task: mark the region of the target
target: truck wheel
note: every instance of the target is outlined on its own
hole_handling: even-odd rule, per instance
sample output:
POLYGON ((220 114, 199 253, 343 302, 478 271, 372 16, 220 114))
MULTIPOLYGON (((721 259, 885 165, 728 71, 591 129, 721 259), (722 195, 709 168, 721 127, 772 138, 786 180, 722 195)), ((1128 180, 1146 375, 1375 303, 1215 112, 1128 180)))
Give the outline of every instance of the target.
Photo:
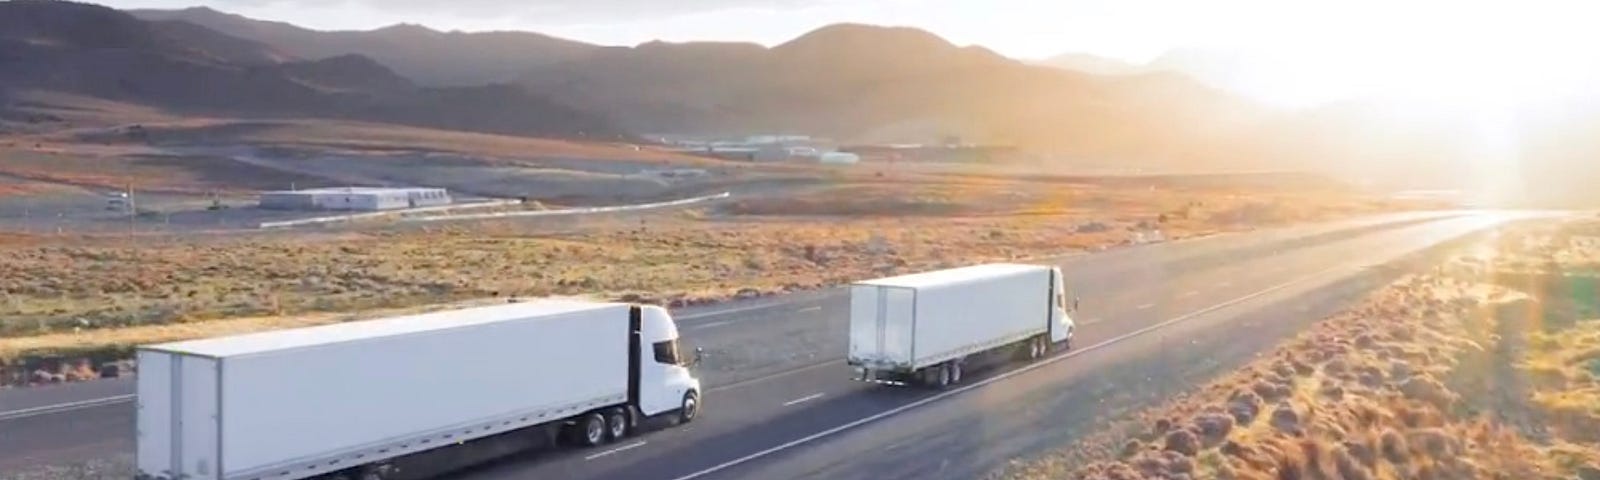
POLYGON ((939 388, 947 388, 951 383, 951 369, 949 363, 944 363, 934 368, 933 373, 932 371, 934 385, 939 388))
POLYGON ((963 369, 961 362, 957 360, 951 360, 947 367, 950 379, 949 384, 958 384, 962 381, 963 369))
POLYGON ((609 438, 614 441, 626 437, 629 432, 629 416, 624 408, 615 408, 608 411, 605 415, 609 438))
POLYGON ((583 416, 578 422, 574 431, 576 439, 580 445, 590 447, 597 446, 604 443, 606 439, 606 420, 599 412, 592 412, 583 416))
POLYGON ((1028 360, 1030 361, 1039 359, 1043 354, 1043 346, 1041 341, 1041 337, 1032 337, 1029 342, 1028 360))
POLYGON ((383 480, 396 470, 390 463, 380 463, 374 464, 361 468, 356 476, 356 480, 383 480))
POLYGON ((697 393, 693 391, 688 391, 684 396, 679 411, 678 419, 680 424, 692 422, 697 417, 700 406, 697 393))

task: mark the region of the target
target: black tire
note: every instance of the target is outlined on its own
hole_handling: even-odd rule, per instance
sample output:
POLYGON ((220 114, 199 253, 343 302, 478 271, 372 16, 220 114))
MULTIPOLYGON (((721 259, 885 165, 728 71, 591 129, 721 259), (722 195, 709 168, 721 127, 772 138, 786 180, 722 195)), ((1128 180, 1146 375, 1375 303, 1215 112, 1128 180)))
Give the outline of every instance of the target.
POLYGON ((387 464, 380 464, 363 468, 357 477, 358 480, 383 480, 390 469, 387 464))
POLYGON ((573 442, 579 446, 592 447, 606 443, 606 419, 600 412, 592 412, 582 416, 572 428, 571 433, 573 442))
POLYGON ((957 360, 953 360, 948 363, 948 368, 950 380, 949 385, 956 385, 961 383, 963 376, 963 365, 957 360))
POLYGON ((1063 350, 1071 350, 1073 345, 1074 334, 1073 330, 1069 329, 1067 333, 1067 337, 1062 344, 1063 346, 1063 350))
POLYGON ((951 384, 951 378, 950 363, 945 363, 935 367, 933 374, 934 379, 932 384, 937 388, 948 388, 951 384))
POLYGON ((607 411, 605 415, 606 421, 608 439, 614 441, 624 438, 631 432, 630 417, 625 409, 619 407, 607 411))
POLYGON ((1043 356, 1043 348, 1041 340, 1041 337, 1034 337, 1029 339, 1028 354, 1027 360, 1031 361, 1035 361, 1043 356))
POLYGON ((697 392, 691 390, 685 393, 681 403, 678 415, 678 423, 683 424, 689 423, 696 419, 701 406, 699 401, 697 392))

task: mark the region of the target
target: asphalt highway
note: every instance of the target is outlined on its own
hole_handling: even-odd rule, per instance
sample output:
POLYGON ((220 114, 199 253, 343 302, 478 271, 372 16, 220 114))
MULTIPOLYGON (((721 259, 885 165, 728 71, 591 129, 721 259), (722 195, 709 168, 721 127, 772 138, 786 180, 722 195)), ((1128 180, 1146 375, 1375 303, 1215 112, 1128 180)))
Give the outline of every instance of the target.
MULTIPOLYGON (((772 461, 821 443, 834 446, 834 433, 739 462, 727 463, 868 418, 883 418, 848 428, 850 434, 906 423, 898 417, 907 405, 958 404, 970 394, 947 400, 917 390, 885 390, 852 382, 843 362, 846 296, 841 288, 709 307, 675 310, 687 345, 704 347, 709 353, 700 373, 708 388, 706 414, 693 425, 646 434, 606 448, 536 453, 466 472, 462 478, 676 478, 686 475, 719 475, 723 478, 789 478, 803 472, 772 461), (735 473, 757 467, 776 469, 773 477, 735 473)), ((1095 345, 1184 314, 1217 305, 1320 270, 1360 265, 1429 244, 1427 239, 1463 228, 1459 212, 1390 215, 1337 222, 1302 225, 1031 260, 1064 265, 1071 294, 1082 299, 1074 356, 1086 356, 1049 369, 1078 370, 1069 365, 1099 361, 1093 351, 1125 350, 1141 342, 1125 342, 1129 346, 1095 345)), ((131 454, 133 446, 132 381, 119 379, 78 384, 0 391, 0 471, 131 454)), ((1238 305, 1204 314, 1208 318, 1230 312, 1243 316, 1238 305)), ((981 373, 966 383, 984 381, 981 373)))
MULTIPOLYGON (((1382 279, 1367 275, 1374 268, 1406 255, 1493 225, 1497 220, 1471 216, 1401 227, 1300 249, 1261 254, 1182 271, 1166 271, 1158 265, 1119 271, 1124 282, 1094 282, 1107 273, 1074 267, 1084 298, 1094 298, 1076 316, 1080 326, 1075 349, 1029 365, 976 373, 960 388, 941 392, 864 384, 853 380, 841 357, 842 339, 829 362, 713 389, 706 397, 705 416, 691 425, 657 431, 606 447, 531 455, 464 473, 458 478, 478 480, 536 478, 591 479, 623 478, 677 480, 754 478, 883 479, 974 478, 1017 456, 1035 453, 1092 428, 1095 420, 1133 407, 1140 384, 1161 382, 1236 363, 1377 286, 1382 279)), ((826 318, 843 317, 845 305, 825 302, 816 314, 826 318)), ((1173 393, 1180 383, 1156 387, 1155 397, 1173 393)))

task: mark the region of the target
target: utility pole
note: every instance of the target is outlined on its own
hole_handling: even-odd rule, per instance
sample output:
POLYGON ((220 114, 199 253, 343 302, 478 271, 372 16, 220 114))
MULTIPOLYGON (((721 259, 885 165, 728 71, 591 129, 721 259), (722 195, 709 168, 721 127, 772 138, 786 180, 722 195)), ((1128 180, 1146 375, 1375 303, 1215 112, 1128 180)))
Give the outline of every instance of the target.
POLYGON ((129 240, 131 244, 134 233, 135 235, 137 209, 135 201, 133 187, 130 181, 126 187, 126 198, 125 207, 127 211, 129 226, 129 240))

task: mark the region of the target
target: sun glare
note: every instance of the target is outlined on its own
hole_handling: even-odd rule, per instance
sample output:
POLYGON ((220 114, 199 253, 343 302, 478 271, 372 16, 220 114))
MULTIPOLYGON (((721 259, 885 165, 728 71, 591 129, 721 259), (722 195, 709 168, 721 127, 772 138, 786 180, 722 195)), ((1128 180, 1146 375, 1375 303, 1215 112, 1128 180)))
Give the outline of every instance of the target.
MULTIPOLYGON (((1242 88, 1271 103, 1307 105, 1347 98, 1384 98, 1400 100, 1413 106, 1432 104, 1451 109, 1503 108, 1558 100, 1566 97, 1592 95, 1596 79, 1600 79, 1600 60, 1587 52, 1592 44, 1600 43, 1600 35, 1582 23, 1600 13, 1600 6, 1574 2, 1398 2, 1370 5, 1357 0, 1348 8, 1327 8, 1314 14, 1325 17, 1321 25, 1308 25, 1300 32, 1271 31, 1280 35, 1254 39, 1237 46, 1252 51, 1263 60, 1242 88)), ((1265 17, 1250 21, 1272 21, 1265 17)))

